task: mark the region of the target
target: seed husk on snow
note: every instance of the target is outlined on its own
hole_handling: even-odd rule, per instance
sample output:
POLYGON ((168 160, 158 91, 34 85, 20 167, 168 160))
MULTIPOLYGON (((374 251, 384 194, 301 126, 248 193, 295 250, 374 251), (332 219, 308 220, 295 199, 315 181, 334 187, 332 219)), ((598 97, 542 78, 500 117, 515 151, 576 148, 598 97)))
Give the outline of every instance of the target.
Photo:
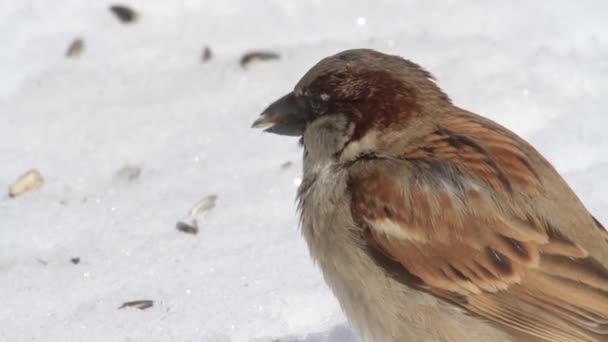
POLYGON ((218 197, 216 194, 212 194, 205 197, 198 202, 193 206, 189 212, 189 215, 193 217, 205 212, 214 208, 218 197))
POLYGON ((137 180, 140 176, 142 172, 142 171, 141 167, 137 166, 129 165, 125 165, 124 167, 119 170, 116 174, 117 177, 131 182, 137 180))
POLYGON ((132 301, 129 301, 122 304, 119 308, 120 309, 126 308, 127 307, 131 307, 136 308, 142 310, 148 309, 154 305, 154 301, 152 300, 136 300, 132 301))
POLYGON ((212 194, 205 197, 195 204, 190 210, 188 214, 185 218, 181 220, 176 223, 176 229, 182 232, 192 234, 197 234, 199 229, 198 224, 198 218, 201 214, 210 210, 215 207, 218 196, 216 194, 212 194))
POLYGON ((30 191, 36 190, 42 187, 44 183, 44 179, 39 171, 34 169, 28 171, 22 175, 10 186, 9 191, 9 197, 16 197, 30 191))
POLYGON ((287 161, 283 163, 282 163, 280 167, 283 170, 290 168, 293 164, 293 162, 291 161, 287 161))
POLYGON ((76 58, 80 56, 84 50, 85 45, 84 40, 80 38, 75 38, 71 43, 66 52, 66 57, 71 58, 76 58))
POLYGON ((246 68, 250 63, 257 60, 262 61, 275 60, 280 58, 280 55, 277 53, 269 51, 254 51, 246 53, 242 56, 240 60, 240 64, 242 68, 246 68))
POLYGON ((201 56, 201 60, 204 64, 205 63, 211 60, 213 56, 213 53, 210 47, 209 46, 205 46, 202 51, 201 56))
POLYGON ((137 20, 138 16, 137 12, 131 8, 127 6, 123 5, 113 5, 109 7, 111 8, 110 9, 119 20, 123 23, 127 24, 132 23, 137 20))
POLYGON ((178 221, 176 224, 176 229, 181 232, 191 234, 197 234, 199 230, 198 223, 196 219, 192 220, 188 220, 178 221))

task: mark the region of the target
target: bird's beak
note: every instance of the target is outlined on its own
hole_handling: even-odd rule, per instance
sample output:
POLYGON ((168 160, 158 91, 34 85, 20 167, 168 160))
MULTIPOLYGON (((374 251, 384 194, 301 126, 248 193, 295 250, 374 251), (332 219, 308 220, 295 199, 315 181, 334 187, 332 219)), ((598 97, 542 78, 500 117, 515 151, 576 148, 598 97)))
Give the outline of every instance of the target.
POLYGON ((258 119, 254 121, 252 128, 265 128, 264 131, 281 135, 292 136, 301 136, 305 128, 307 120, 306 114, 298 107, 293 91, 277 100, 266 108, 258 119))

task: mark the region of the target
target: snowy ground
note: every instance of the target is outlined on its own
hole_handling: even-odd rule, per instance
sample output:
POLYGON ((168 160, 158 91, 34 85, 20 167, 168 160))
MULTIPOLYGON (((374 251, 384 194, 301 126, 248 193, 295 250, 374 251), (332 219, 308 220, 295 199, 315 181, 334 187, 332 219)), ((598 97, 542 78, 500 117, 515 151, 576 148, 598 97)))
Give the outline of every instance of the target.
POLYGON ((529 139, 555 164, 598 218, 608 221, 608 136, 608 35, 608 2, 599 1, 406 1, 184 0, 133 0, 128 3, 140 12, 140 20, 132 25, 122 25, 107 11, 108 1, 3 0, 0 7, 0 187, 6 190, 16 177, 28 169, 38 168, 47 180, 41 190, 16 198, 0 197, 0 341, 143 341, 268 342, 272 341, 351 342, 356 340, 310 259, 297 228, 294 200, 300 169, 300 152, 295 140, 267 135, 248 127, 267 103, 288 91, 310 66, 323 56, 351 47, 369 47, 406 56, 430 69, 457 104, 497 120, 529 139), (212 193, 218 194, 217 205, 201 219, 198 236, 175 231, 175 224, 196 201, 212 193), (260 49, 276 50, 282 59, 253 64, 243 71, 238 62, 243 52, 260 49), (76 37, 84 38, 85 48, 79 59, 64 58, 69 43, 76 37), (151 299, 156 304, 148 310, 117 309, 124 301, 151 299), (141 176, 132 182, 116 173, 126 165, 141 166, 141 176), (207 64, 199 62, 203 45, 209 45, 215 55, 207 64), (292 167, 280 166, 290 160, 292 167))

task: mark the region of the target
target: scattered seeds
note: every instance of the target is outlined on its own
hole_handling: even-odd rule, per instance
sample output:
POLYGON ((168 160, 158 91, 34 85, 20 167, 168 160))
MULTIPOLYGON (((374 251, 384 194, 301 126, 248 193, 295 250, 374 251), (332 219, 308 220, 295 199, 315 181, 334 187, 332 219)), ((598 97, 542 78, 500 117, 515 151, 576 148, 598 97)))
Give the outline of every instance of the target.
POLYGON ((79 264, 80 262, 80 258, 78 257, 73 257, 75 258, 71 258, 70 261, 74 264, 79 264))
POLYGON ((281 164, 280 168, 283 170, 290 168, 293 164, 293 162, 289 161, 287 161, 282 164, 281 164))
POLYGON ((134 300, 136 301, 131 301, 123 303, 119 308, 120 309, 126 308, 127 307, 131 307, 136 308, 142 310, 148 309, 154 305, 154 301, 152 300, 134 300))
POLYGON ((194 234, 198 233, 198 218, 201 214, 214 208, 218 197, 215 193, 207 196, 195 204, 190 210, 187 216, 183 219, 177 222, 176 227, 177 230, 186 233, 194 234))
POLYGON ((131 23, 137 20, 138 16, 135 10, 123 5, 113 5, 109 8, 121 22, 126 24, 131 23))
POLYGON ((248 64, 256 60, 264 61, 271 60, 275 60, 280 58, 280 55, 274 52, 266 51, 253 51, 243 55, 240 60, 240 64, 242 68, 247 68, 248 64))
POLYGON ((178 231, 190 234, 197 234, 199 229, 198 227, 198 223, 196 219, 192 220, 186 221, 178 221, 176 225, 176 228, 178 231))
POLYGON ((210 61, 213 56, 213 53, 210 47, 209 46, 205 46, 201 54, 201 61, 204 63, 210 61))
POLYGON ((84 49, 85 43, 84 45, 84 40, 80 38, 77 38, 72 41, 66 53, 66 57, 73 58, 79 57, 82 53, 84 49))
POLYGON ((43 184, 44 180, 40 172, 36 168, 28 171, 19 177, 11 186, 9 190, 9 197, 15 197, 27 192, 39 189, 43 184))
POLYGON ((117 172, 117 177, 124 179, 131 182, 136 180, 140 177, 141 173, 141 167, 129 165, 126 165, 117 172))
POLYGON ((207 196, 194 205, 190 211, 189 214, 191 217, 195 217, 202 213, 214 208, 218 197, 216 194, 212 194, 207 196))

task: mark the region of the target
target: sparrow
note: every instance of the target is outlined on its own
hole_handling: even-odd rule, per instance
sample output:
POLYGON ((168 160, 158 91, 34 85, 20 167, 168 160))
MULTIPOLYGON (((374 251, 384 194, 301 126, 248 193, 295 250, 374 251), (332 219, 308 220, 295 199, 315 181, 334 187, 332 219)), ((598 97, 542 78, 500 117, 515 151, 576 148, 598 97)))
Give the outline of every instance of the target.
POLYGON ((587 209, 551 164, 525 140, 501 125, 454 105, 429 72, 409 60, 368 49, 347 50, 324 59, 307 72, 291 91, 270 105, 252 125, 271 133, 299 137, 303 148, 303 179, 297 194, 302 232, 311 253, 353 327, 365 342, 449 342, 472 341, 512 342, 608 342, 608 233, 587 209))

